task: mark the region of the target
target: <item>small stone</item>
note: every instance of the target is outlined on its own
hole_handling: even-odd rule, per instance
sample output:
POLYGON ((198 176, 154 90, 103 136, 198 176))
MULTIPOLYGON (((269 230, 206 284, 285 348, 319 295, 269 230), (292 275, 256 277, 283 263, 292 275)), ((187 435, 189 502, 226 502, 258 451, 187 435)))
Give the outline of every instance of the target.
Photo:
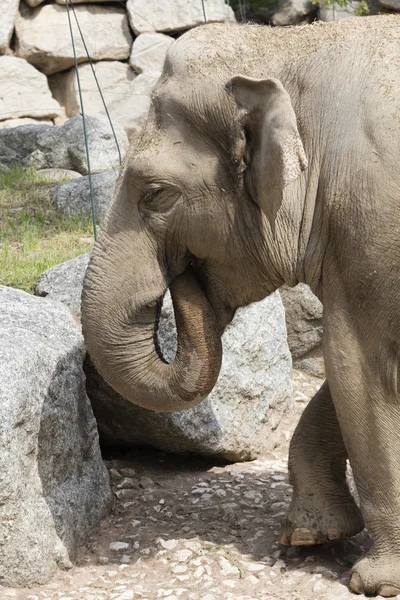
POLYGON ((117 484, 118 489, 138 489, 139 485, 137 481, 132 478, 125 477, 117 484))
POLYGON ((171 569, 172 572, 176 574, 179 574, 184 573, 187 571, 188 567, 185 565, 177 565, 171 569))
POLYGON ((123 554, 120 560, 120 562, 123 564, 129 564, 131 559, 129 555, 123 554))
POLYGON ((228 561, 225 557, 221 556, 218 561, 221 569, 221 574, 224 575, 239 575, 239 570, 236 566, 232 565, 230 561, 228 561))
POLYGON ((120 595, 115 598, 115 600, 133 600, 134 596, 134 594, 133 590, 126 590, 120 595))
POLYGON ((274 569, 279 570, 286 569, 287 567, 286 563, 283 560, 279 559, 278 559, 273 566, 274 569))
POLYGON ((118 542, 114 542, 110 543, 109 548, 114 551, 118 551, 127 550, 129 547, 129 543, 116 541, 118 542))
POLYGON ((175 557, 178 562, 185 562, 193 555, 192 551, 191 551, 187 549, 184 549, 177 552, 176 551, 175 557))
POLYGON ((146 476, 144 476, 140 478, 140 487, 142 487, 144 489, 154 488, 155 486, 154 481, 150 478, 146 476))
POLYGON ((221 583, 226 586, 232 588, 232 589, 236 587, 236 583, 234 581, 230 580, 225 580, 221 583))
POLYGON ((217 489, 215 493, 218 497, 225 497, 226 495, 226 491, 223 489, 217 489))
POLYGON ((164 540, 161 538, 160 537, 157 541, 162 547, 168 550, 172 550, 177 547, 178 543, 178 540, 173 539, 169 540, 164 540))
POLYGON ((99 556, 98 558, 98 562, 101 564, 107 564, 109 562, 109 558, 105 556, 99 556))
POLYGON ((133 528, 134 527, 138 527, 136 526, 140 525, 141 521, 137 520, 131 520, 130 522, 133 528))
POLYGON ((133 468, 121 468, 120 471, 121 475, 125 477, 131 478, 136 476, 136 470, 133 468))
POLYGON ((265 567, 265 565, 259 563, 255 563, 246 561, 241 561, 241 562, 245 568, 251 572, 257 572, 263 570, 265 567))
POLYGON ((193 574, 195 578, 201 578, 205 571, 204 567, 202 566, 198 566, 200 567, 197 567, 193 574))
POLYGON ((134 494, 135 493, 133 489, 120 489, 116 491, 115 492, 115 496, 119 499, 132 498, 132 497, 134 494))

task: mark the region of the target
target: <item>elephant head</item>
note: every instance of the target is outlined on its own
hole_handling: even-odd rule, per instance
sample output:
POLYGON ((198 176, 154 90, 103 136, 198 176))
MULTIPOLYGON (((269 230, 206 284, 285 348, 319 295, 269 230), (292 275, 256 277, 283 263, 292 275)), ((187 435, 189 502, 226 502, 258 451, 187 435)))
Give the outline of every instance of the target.
POLYGON ((95 246, 84 284, 82 322, 88 350, 96 367, 109 384, 128 400, 157 411, 173 411, 191 407, 201 401, 212 389, 218 376, 222 355, 220 335, 238 307, 261 299, 283 284, 284 278, 271 249, 275 241, 275 222, 282 200, 282 189, 297 179, 307 164, 290 97, 279 80, 270 77, 260 78, 237 76, 226 67, 211 79, 188 55, 184 36, 171 47, 163 72, 153 96, 148 122, 140 140, 126 159, 113 201, 95 246), (178 330, 178 350, 174 363, 166 364, 159 355, 155 338, 160 301, 170 286, 178 330))

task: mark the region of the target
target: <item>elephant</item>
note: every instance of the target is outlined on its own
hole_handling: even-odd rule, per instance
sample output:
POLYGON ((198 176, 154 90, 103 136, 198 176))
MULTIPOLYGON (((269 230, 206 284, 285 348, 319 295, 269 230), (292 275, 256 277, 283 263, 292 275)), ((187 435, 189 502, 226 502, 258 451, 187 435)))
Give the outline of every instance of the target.
POLYGON ((160 79, 153 93, 149 116, 140 140, 129 149, 113 199, 94 248, 83 289, 82 323, 88 351, 99 373, 127 400, 157 411, 176 411, 198 404, 215 386, 221 363, 221 334, 238 307, 261 300, 284 284, 291 286, 304 281, 323 303, 323 349, 327 380, 305 410, 290 444, 289 471, 294 496, 278 540, 285 545, 307 545, 342 540, 360 532, 366 526, 373 541, 371 549, 352 567, 349 584, 353 592, 390 597, 400 593, 400 428, 399 360, 400 356, 400 288, 397 280, 400 257, 400 16, 387 15, 285 29, 233 24, 207 24, 184 34, 170 47, 160 79), (167 365, 158 352, 155 335, 161 300, 170 287, 178 330, 178 348, 175 360, 167 365), (348 489, 344 472, 349 458, 360 499, 360 509, 348 489))

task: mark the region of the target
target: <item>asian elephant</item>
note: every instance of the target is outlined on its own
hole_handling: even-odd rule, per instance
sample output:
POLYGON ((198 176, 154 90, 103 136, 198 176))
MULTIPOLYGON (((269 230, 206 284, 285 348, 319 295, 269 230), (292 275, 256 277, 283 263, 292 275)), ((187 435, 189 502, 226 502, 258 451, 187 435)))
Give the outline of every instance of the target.
POLYGON ((178 39, 169 50, 163 73, 153 94, 149 119, 139 142, 129 151, 111 206, 94 249, 84 284, 82 319, 88 350, 99 372, 126 399, 157 411, 174 411, 195 405, 209 393, 217 379, 221 361, 221 333, 238 307, 258 301, 284 284, 307 283, 324 304, 324 356, 328 380, 305 410, 291 443, 289 463, 294 496, 280 535, 281 544, 308 545, 347 538, 367 527, 373 539, 372 549, 351 569, 350 586, 353 592, 389 596, 400 594, 400 282, 400 16, 366 18, 287 29, 217 24, 197 28, 178 39), (175 361, 168 365, 160 358, 154 339, 160 300, 170 286, 178 328, 178 349, 175 361), (346 486, 345 473, 347 456, 351 462, 362 508, 357 507, 346 486))

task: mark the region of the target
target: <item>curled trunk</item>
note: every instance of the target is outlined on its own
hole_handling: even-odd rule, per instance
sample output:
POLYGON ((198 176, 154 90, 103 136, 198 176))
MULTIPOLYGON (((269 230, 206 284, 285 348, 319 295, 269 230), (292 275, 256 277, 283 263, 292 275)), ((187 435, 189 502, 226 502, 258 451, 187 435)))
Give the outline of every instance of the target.
POLYGON ((153 271, 147 282, 145 274, 133 276, 131 280, 125 277, 117 283, 113 280, 113 294, 109 289, 111 278, 110 271, 121 269, 117 261, 113 265, 101 256, 101 251, 97 249, 87 273, 84 289, 82 311, 82 324, 87 347, 92 360, 98 371, 111 386, 130 402, 155 411, 171 412, 188 408, 197 404, 209 394, 217 380, 221 364, 222 349, 214 312, 190 266, 170 284, 170 289, 174 308, 178 337, 178 346, 176 358, 171 364, 167 364, 159 357, 155 344, 155 336, 160 299, 165 291, 166 283, 161 273, 153 271), (136 290, 147 289, 149 293, 139 294, 136 290))

